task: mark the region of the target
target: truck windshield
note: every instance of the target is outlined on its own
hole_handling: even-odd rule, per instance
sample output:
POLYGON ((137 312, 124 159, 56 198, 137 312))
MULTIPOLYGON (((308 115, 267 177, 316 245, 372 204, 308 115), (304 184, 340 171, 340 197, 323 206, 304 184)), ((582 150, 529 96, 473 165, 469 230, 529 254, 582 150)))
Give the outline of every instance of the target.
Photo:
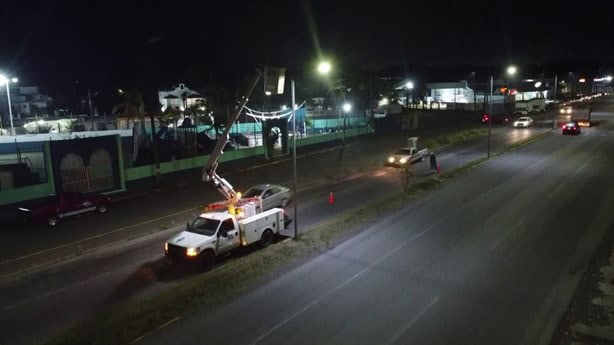
POLYGON ((217 229, 221 221, 217 220, 198 217, 193 223, 189 225, 187 231, 196 233, 208 236, 212 236, 215 235, 217 229))
POLYGON ((394 155, 410 155, 412 154, 412 150, 410 149, 400 149, 394 153, 396 154, 394 155))

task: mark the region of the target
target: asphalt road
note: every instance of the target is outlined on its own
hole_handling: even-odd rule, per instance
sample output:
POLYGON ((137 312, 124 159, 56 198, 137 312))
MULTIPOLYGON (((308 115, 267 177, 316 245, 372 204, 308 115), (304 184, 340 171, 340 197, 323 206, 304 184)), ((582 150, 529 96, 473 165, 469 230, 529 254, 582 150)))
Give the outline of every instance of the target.
POLYGON ((288 272, 253 292, 214 310, 199 310, 143 340, 145 344, 186 344, 206 342, 210 344, 409 344, 547 344, 568 306, 577 285, 604 233, 614 223, 614 182, 611 178, 614 162, 610 158, 614 152, 614 134, 603 122, 600 127, 585 130, 581 136, 569 137, 554 132, 542 140, 512 151, 485 164, 408 204, 330 251, 288 272))
MULTIPOLYGON (((191 187, 199 181, 186 180, 172 193, 161 195, 155 194, 119 202, 113 210, 114 217, 105 217, 93 223, 86 217, 65 224, 61 231, 41 234, 40 229, 28 229, 23 233, 13 232, 28 253, 27 257, 45 256, 50 247, 62 247, 69 252, 84 244, 86 239, 110 233, 114 241, 122 240, 119 244, 97 250, 93 255, 76 256, 57 265, 2 281, 0 320, 3 326, 0 332, 0 342, 29 343, 46 337, 128 298, 142 297, 181 281, 185 276, 197 273, 190 271, 167 271, 162 277, 158 274, 165 261, 162 256, 161 243, 179 228, 159 229, 184 222, 194 210, 195 203, 206 202, 201 189, 191 187), (28 324, 27 332, 24 331, 24 324, 28 324), (152 234, 143 237, 143 232, 152 234), (150 220, 160 216, 155 222, 150 220)), ((300 229, 305 229, 342 211, 397 190, 400 186, 400 176, 395 169, 383 167, 364 171, 341 178, 323 179, 313 178, 314 186, 304 188, 300 195, 298 220, 300 229), (327 204, 330 191, 335 192, 336 200, 334 205, 327 204)), ((355 164, 360 157, 381 155, 397 145, 398 138, 390 138, 386 142, 389 146, 365 149, 362 144, 346 148, 342 155, 338 151, 299 160, 306 181, 310 175, 317 175, 330 164, 355 164)), ((445 170, 485 155, 485 142, 438 151, 438 158, 445 170)), ((268 181, 282 183, 289 180, 287 162, 275 168, 252 169, 237 176, 238 186, 255 184, 248 175, 260 178, 267 175, 268 181)), ((493 148, 524 139, 542 129, 527 129, 496 128, 493 132, 493 148)), ((420 163, 415 166, 420 177, 428 175, 428 163, 420 163)), ((19 257, 18 251, 4 261, 7 267, 19 257)), ((213 194, 210 200, 217 200, 213 194)))

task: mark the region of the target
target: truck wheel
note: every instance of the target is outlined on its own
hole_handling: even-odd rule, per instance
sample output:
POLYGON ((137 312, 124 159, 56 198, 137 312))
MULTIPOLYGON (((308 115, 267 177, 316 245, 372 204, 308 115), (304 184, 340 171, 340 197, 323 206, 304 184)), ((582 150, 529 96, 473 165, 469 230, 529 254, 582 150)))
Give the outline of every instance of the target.
POLYGON ((261 236, 260 245, 261 248, 265 248, 267 247, 273 242, 274 236, 271 230, 265 230, 261 236))
POLYGON ((288 199, 285 198, 281 200, 280 207, 283 208, 288 205, 288 199))
POLYGON ((55 227, 57 225, 58 221, 58 219, 56 215, 51 215, 53 216, 48 217, 47 221, 47 225, 50 227, 55 227))
POLYGON ((108 210, 107 205, 105 204, 100 204, 99 206, 98 204, 96 211, 100 214, 105 214, 108 210))
POLYGON ((208 271, 209 270, 214 266, 215 262, 215 254, 210 250, 205 250, 199 257, 198 264, 200 268, 204 271, 208 271))

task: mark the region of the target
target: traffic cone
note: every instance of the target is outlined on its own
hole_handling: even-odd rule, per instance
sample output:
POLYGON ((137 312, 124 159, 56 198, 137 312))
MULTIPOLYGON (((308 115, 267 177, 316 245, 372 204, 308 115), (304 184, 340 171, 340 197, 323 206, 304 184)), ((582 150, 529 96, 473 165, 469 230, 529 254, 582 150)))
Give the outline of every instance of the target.
POLYGON ((441 167, 439 163, 437 165, 437 173, 439 174, 441 171, 441 167))
POLYGON ((334 203, 334 196, 333 192, 330 192, 329 197, 329 204, 333 205, 332 204, 334 203))

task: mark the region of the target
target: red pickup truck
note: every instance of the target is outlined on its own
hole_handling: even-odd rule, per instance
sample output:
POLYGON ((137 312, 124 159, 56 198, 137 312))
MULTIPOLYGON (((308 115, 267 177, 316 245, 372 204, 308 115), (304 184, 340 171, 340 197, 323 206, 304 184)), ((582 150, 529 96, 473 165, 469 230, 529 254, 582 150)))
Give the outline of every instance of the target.
POLYGON ((107 212, 110 199, 108 196, 99 194, 88 194, 73 192, 66 192, 54 196, 50 196, 37 205, 29 208, 19 207, 19 214, 23 220, 32 222, 45 224, 51 227, 56 226, 60 220, 69 217, 95 212, 102 214, 107 212))

